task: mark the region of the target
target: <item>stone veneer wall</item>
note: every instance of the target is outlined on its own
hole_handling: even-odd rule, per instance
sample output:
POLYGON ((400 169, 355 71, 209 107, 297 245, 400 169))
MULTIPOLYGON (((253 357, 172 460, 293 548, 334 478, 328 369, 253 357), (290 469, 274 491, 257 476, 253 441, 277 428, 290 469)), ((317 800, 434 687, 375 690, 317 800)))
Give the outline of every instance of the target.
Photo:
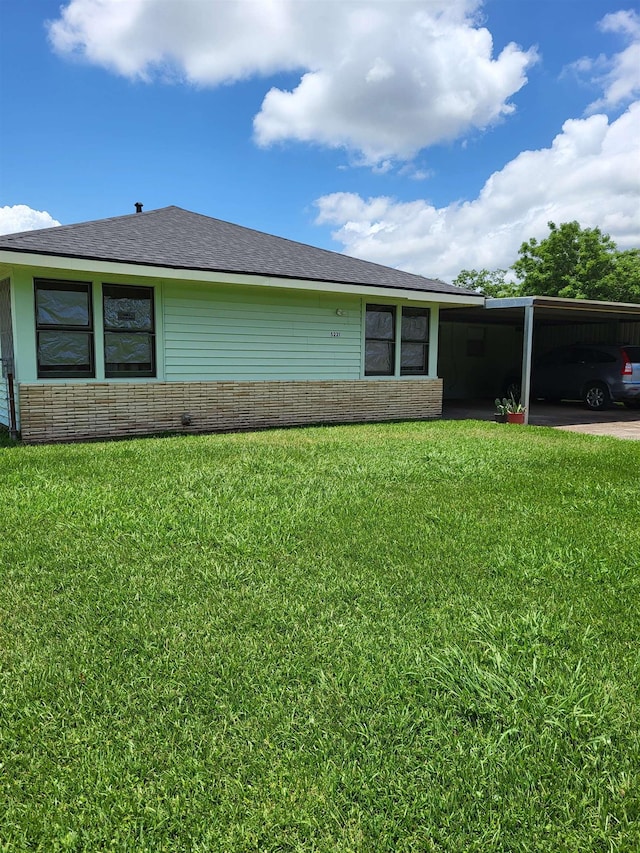
POLYGON ((81 440, 121 436, 146 435, 162 432, 188 433, 243 430, 298 425, 437 418, 442 414, 442 380, 438 379, 402 380, 258 381, 72 383, 58 384, 20 384, 19 391, 22 439, 28 443, 81 440))

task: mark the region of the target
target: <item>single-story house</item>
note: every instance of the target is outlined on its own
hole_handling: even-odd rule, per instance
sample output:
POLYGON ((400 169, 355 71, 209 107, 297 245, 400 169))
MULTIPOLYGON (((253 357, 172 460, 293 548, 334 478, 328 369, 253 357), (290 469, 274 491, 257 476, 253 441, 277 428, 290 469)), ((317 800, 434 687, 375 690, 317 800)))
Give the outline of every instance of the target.
POLYGON ((71 440, 163 432, 189 432, 259 428, 271 426, 437 418, 442 412, 442 381, 437 372, 439 309, 483 306, 484 296, 449 284, 295 242, 170 206, 149 212, 0 236, 0 422, 20 431, 25 442, 71 440))

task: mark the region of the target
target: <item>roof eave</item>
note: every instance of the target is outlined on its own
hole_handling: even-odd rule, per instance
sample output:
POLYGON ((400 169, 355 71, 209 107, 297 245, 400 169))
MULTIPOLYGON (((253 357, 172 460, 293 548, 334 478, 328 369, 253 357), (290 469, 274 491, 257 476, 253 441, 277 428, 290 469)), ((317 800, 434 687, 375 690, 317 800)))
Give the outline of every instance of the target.
POLYGON ((375 284, 310 279, 249 273, 228 272, 216 270, 152 265, 127 261, 119 261, 37 252, 27 252, 14 249, 0 248, 0 265, 54 269, 69 273, 93 273, 103 275, 119 275, 235 285, 242 284, 249 286, 339 293, 417 301, 425 301, 463 307, 484 305, 485 297, 480 294, 454 293, 450 291, 420 290, 375 284))
POLYGON ((580 311, 584 313, 591 311, 600 313, 607 312, 637 314, 640 309, 640 304, 564 298, 560 297, 538 296, 521 296, 522 297, 487 298, 485 306, 487 309, 518 308, 533 307, 580 311))

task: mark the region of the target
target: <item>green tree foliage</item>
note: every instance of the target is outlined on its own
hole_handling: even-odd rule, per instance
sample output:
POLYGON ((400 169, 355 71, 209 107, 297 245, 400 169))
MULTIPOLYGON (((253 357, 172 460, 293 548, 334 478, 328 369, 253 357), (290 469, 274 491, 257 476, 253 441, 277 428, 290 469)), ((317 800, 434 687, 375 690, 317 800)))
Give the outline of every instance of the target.
POLYGON ((640 249, 636 248, 617 252, 614 258, 613 269, 603 281, 603 293, 606 293, 601 298, 613 301, 640 303, 640 249))
POLYGON ((579 223, 575 221, 557 226, 552 222, 548 223, 550 235, 539 242, 534 237, 521 245, 519 252, 520 258, 511 266, 521 283, 521 294, 526 295, 541 295, 583 299, 605 299, 609 297, 603 292, 603 283, 613 273, 615 264, 616 246, 612 239, 597 229, 581 229, 579 223))
POLYGON ((597 228, 583 228, 575 221, 558 225, 549 221, 550 234, 542 240, 532 238, 520 246, 518 258, 509 270, 462 270, 455 280, 456 285, 481 292, 491 297, 504 297, 524 295, 554 296, 570 298, 640 303, 640 249, 619 251, 611 237, 597 228), (506 280, 510 270, 518 281, 506 280))
POLYGON ((500 269, 491 271, 486 269, 478 270, 469 270, 463 269, 454 281, 455 285, 480 292, 487 296, 496 298, 520 295, 519 284, 505 280, 508 270, 500 269))

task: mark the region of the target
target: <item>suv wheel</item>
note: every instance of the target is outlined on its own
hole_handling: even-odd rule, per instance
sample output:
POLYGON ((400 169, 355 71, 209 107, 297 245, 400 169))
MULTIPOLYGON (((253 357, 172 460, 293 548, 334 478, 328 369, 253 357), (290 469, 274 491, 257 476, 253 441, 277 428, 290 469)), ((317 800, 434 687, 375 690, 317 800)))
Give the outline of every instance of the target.
POLYGON ((610 403, 610 397, 608 389, 603 383, 594 381, 586 385, 583 392, 583 401, 587 408, 593 411, 601 411, 607 408, 610 403))

